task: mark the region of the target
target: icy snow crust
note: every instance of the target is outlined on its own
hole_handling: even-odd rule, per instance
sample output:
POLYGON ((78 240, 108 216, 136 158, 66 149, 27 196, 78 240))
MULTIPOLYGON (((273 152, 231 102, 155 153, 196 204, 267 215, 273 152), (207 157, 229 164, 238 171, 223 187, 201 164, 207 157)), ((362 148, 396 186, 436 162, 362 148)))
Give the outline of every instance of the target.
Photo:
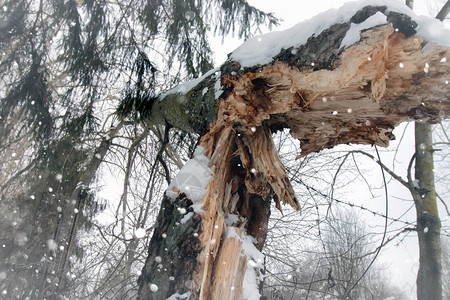
POLYGON ((362 30, 381 25, 388 23, 387 18, 382 12, 377 12, 377 13, 368 18, 367 20, 359 24, 352 23, 344 38, 341 43, 340 48, 346 48, 350 46, 359 41, 360 37, 360 33, 362 30))
MULTIPOLYGON (((229 60, 239 62, 242 68, 266 64, 272 61, 273 57, 280 53, 281 49, 287 49, 291 47, 298 47, 306 43, 308 38, 314 35, 316 36, 334 24, 348 22, 353 15, 359 10, 368 5, 377 6, 387 6, 388 10, 404 14, 410 16, 412 20, 418 23, 416 30, 418 35, 422 37, 429 43, 434 43, 446 46, 450 46, 450 30, 444 28, 443 23, 430 17, 417 16, 405 5, 399 1, 389 0, 373 0, 369 1, 363 1, 351 2, 344 4, 340 9, 331 9, 320 14, 310 19, 300 23, 284 31, 277 31, 262 35, 253 37, 231 53, 229 60)), ((361 30, 386 23, 386 17, 380 12, 360 24, 352 24, 340 47, 348 47, 360 40, 359 34, 361 30)))
POLYGON ((185 193, 188 198, 195 202, 201 201, 206 193, 206 188, 210 180, 210 178, 213 172, 209 167, 210 160, 206 155, 206 149, 198 145, 194 153, 194 157, 188 161, 185 164, 168 187, 168 188, 165 194, 173 200, 181 193, 185 193))

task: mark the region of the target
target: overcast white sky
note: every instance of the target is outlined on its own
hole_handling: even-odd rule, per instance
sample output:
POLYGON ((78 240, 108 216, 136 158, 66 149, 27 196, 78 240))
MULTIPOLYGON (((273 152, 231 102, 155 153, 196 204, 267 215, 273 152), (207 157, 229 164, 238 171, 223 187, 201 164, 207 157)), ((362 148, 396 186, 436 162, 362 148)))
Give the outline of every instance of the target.
MULTIPOLYGON (((397 246, 393 244, 383 250, 378 261, 389 268, 390 279, 407 293, 411 299, 415 299, 415 282, 418 266, 418 253, 417 238, 415 234, 410 235, 397 246)), ((283 20, 282 24, 272 30, 283 30, 328 9, 339 7, 349 0, 314 0, 310 1, 290 0, 248 0, 249 3, 266 12, 272 12, 283 20)), ((411 197, 408 191, 395 181, 391 181, 388 186, 390 191, 390 200, 389 204, 390 216, 395 217, 401 216, 413 204, 409 201, 411 197)), ((403 140, 398 152, 396 170, 403 176, 409 160, 414 152, 414 134, 412 123, 407 129, 403 140)), ((226 60, 228 54, 241 45, 242 41, 228 37, 221 43, 222 37, 215 37, 213 41, 213 48, 216 54, 216 66, 226 60)), ((441 0, 415 0, 414 12, 418 15, 431 15, 435 16, 445 1, 441 0)), ((371 199, 370 193, 362 191, 357 195, 361 198, 367 197, 364 205, 372 210, 384 212, 384 204, 383 193, 379 191, 380 198, 371 199)), ((393 158, 393 152, 384 151, 383 160, 387 162, 393 158)), ((412 208, 406 216, 407 220, 414 221, 416 212, 412 208)), ((399 138, 402 134, 406 124, 396 129, 394 133, 399 138)), ((378 220, 379 224, 371 224, 375 229, 382 224, 384 220, 378 220)), ((448 221, 441 207, 441 216, 444 222, 448 221)), ((395 141, 390 148, 394 150, 399 141, 395 141)), ((374 176, 380 179, 379 168, 374 176)), ((356 201, 350 197, 347 201, 356 201)), ((268 32, 268 29, 263 29, 263 33, 268 32)))

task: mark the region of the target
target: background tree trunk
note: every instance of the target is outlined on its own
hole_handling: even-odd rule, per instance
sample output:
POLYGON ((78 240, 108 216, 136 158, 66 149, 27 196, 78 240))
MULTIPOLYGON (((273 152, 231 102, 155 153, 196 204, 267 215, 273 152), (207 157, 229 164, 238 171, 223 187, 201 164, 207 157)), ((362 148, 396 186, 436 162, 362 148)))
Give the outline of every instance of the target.
MULTIPOLYGON (((442 300, 442 277, 441 254, 441 244, 440 235, 441 223, 439 218, 434 180, 433 144, 432 133, 432 125, 428 123, 415 122, 415 157, 416 161, 415 170, 415 178, 419 183, 419 192, 411 190, 415 203, 417 218, 417 228, 419 247, 419 269, 417 277, 417 300, 423 300, 427 299, 434 300, 442 300)), ((450 1, 447 2, 436 17, 441 21, 448 15, 450 1)), ((407 0, 407 5, 413 10, 414 0, 407 0)))
POLYGON ((417 215, 417 229, 419 245, 419 269, 417 279, 417 300, 442 300, 441 257, 440 229, 441 225, 438 213, 434 180, 434 170, 432 140, 432 129, 430 124, 422 124, 416 121, 415 126, 416 158, 415 177, 419 185, 419 189, 414 198, 417 215))

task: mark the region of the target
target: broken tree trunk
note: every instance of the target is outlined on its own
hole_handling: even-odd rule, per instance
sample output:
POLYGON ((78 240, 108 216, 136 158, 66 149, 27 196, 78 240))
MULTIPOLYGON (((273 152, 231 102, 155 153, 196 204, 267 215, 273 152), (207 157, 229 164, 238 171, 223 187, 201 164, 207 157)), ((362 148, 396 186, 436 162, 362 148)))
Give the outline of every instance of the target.
MULTIPOLYGON (((152 104, 152 122, 165 123, 201 134, 196 156, 187 164, 201 166, 183 168, 166 194, 149 248, 149 255, 139 280, 139 299, 258 299, 257 292, 263 257, 260 252, 265 242, 271 200, 281 210, 281 202, 300 210, 300 206, 271 138, 272 132, 288 127, 292 136, 300 140, 301 156, 343 143, 367 144, 386 146, 394 137, 391 130, 401 122, 410 120, 437 121, 441 112, 450 114, 448 75, 450 68, 448 61, 450 47, 428 43, 415 31, 416 23, 407 15, 385 6, 361 6, 347 21, 337 23, 325 29, 312 31, 313 35, 276 52, 270 61, 257 62, 250 66, 243 56, 254 51, 250 46, 258 41, 251 40, 233 53, 223 66, 190 83, 181 86, 161 96, 161 101, 152 104), (356 31, 358 38, 350 43, 348 36, 356 31), (198 176, 207 178, 204 191, 201 181, 198 176)), ((263 44, 271 49, 280 43, 281 38, 271 34, 263 44)), ((257 51, 267 52, 265 47, 257 51)))

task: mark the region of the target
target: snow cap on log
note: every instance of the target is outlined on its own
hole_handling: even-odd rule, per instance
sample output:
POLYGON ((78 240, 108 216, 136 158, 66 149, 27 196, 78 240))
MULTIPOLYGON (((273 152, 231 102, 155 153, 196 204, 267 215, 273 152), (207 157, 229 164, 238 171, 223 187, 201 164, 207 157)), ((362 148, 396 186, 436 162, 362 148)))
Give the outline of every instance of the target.
MULTIPOLYGON (((392 23, 396 31, 401 32, 407 37, 416 33, 429 43, 434 43, 450 47, 450 35, 441 22, 432 18, 416 16, 411 9, 399 1, 389 0, 374 0, 370 1, 359 1, 346 3, 339 9, 331 9, 283 31, 277 31, 251 38, 230 54, 228 60, 238 62, 242 68, 249 68, 270 63, 281 53, 287 49, 295 49, 307 44, 311 44, 309 40, 321 35, 328 38, 337 38, 339 47, 332 46, 334 52, 347 48, 360 40, 359 34, 363 31, 383 24, 392 23)), ((311 49, 308 61, 311 63, 317 60, 316 51, 321 49, 330 50, 328 43, 335 42, 321 39, 321 44, 314 44, 318 49, 311 49)), ((291 54, 295 55, 297 51, 293 50, 291 54)))

